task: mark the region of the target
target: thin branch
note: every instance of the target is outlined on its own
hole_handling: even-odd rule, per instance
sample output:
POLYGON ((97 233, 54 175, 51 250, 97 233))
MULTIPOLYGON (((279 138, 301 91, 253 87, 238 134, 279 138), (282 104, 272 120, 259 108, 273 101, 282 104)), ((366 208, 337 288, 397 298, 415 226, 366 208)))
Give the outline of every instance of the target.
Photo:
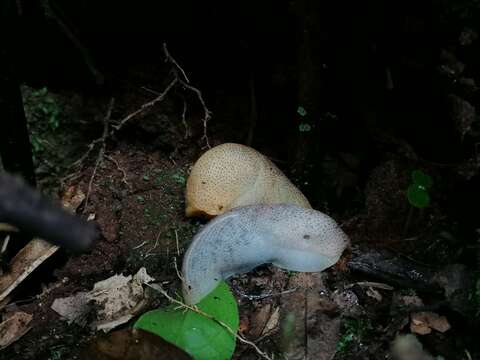
POLYGON ((136 245, 136 246, 131 249, 134 249, 135 250, 140 248, 144 246, 144 245, 148 243, 148 241, 144 241, 138 245, 136 245))
POLYGON ((88 148, 86 152, 77 160, 70 166, 70 168, 74 168, 82 164, 89 156, 94 149, 96 145, 100 143, 102 141, 103 137, 101 137, 94 140, 87 146, 88 148))
POLYGON ((170 54, 167 47, 166 43, 163 43, 163 50, 165 54, 166 58, 166 62, 169 62, 173 64, 177 70, 179 70, 183 76, 185 82, 190 83, 190 82, 184 70, 170 54))
POLYGON ((177 258, 175 257, 173 257, 174 267, 176 271, 177 276, 182 282, 182 283, 184 282, 184 278, 182 273, 181 272, 178 268, 177 263, 177 258))
POLYGON ((117 160, 111 156, 105 154, 105 158, 109 160, 115 164, 117 168, 122 174, 122 182, 130 189, 132 189, 131 185, 129 184, 127 180, 127 176, 126 171, 122 168, 120 166, 117 160))
POLYGON ((182 124, 184 125, 185 131, 184 139, 186 139, 191 136, 190 131, 190 130, 186 121, 187 103, 185 99, 185 98, 182 97, 183 103, 182 113, 181 116, 182 124))
POLYGON ((155 241, 154 246, 147 250, 144 257, 146 257, 145 258, 150 256, 154 250, 158 247, 160 235, 161 235, 162 231, 160 230, 157 235, 155 241))
POLYGON ((204 102, 203 96, 200 90, 195 87, 192 86, 185 82, 185 81, 178 79, 179 83, 185 88, 195 93, 203 108, 204 114, 204 116, 202 120, 203 126, 203 133, 202 140, 204 140, 207 148, 211 148, 207 134, 207 128, 208 122, 211 118, 212 112, 207 108, 205 100, 204 102))
POLYGON ((112 128, 118 131, 129 121, 133 118, 137 116, 146 110, 152 107, 159 102, 163 101, 165 97, 171 89, 176 85, 179 80, 176 76, 169 84, 162 93, 152 100, 148 102, 143 104, 140 108, 126 116, 115 125, 112 125, 112 128))
POLYGON ((102 142, 100 150, 93 170, 89 183, 88 188, 85 199, 85 203, 83 212, 84 214, 87 210, 89 198, 91 194, 94 180, 99 165, 103 159, 105 153, 106 145, 106 140, 109 134, 109 125, 112 112, 114 105, 114 98, 112 98, 109 103, 108 110, 106 116, 104 120, 104 129, 102 137, 102 142))
POLYGON ((157 96, 160 95, 160 92, 156 91, 145 86, 142 86, 141 89, 157 96))
POLYGON ((240 292, 238 292, 240 296, 246 298, 251 301, 256 300, 260 300, 268 298, 273 297, 279 296, 295 292, 299 289, 295 288, 292 288, 282 291, 283 292, 261 294, 259 295, 254 295, 244 294, 240 292))
POLYGON ((394 290, 394 287, 390 286, 390 285, 377 282, 363 281, 359 282, 358 282, 345 286, 345 289, 349 289, 355 286, 356 285, 358 285, 362 287, 367 287, 376 288, 384 290, 388 290, 390 291, 394 290))
POLYGON ((177 255, 180 256, 179 241, 178 233, 176 229, 174 229, 175 236, 176 240, 176 245, 177 255))
POLYGON ((189 80, 184 70, 171 55, 168 50, 166 43, 163 44, 163 49, 166 57, 166 61, 174 65, 173 71, 177 80, 184 88, 189 90, 195 93, 197 97, 203 108, 204 116, 202 120, 203 126, 203 135, 201 140, 204 140, 207 148, 211 148, 207 134, 207 128, 208 122, 211 118, 212 112, 208 108, 201 92, 199 89, 191 85, 189 80), (179 77, 179 71, 183 75, 179 77))
MULTIPOLYGON (((189 84, 189 80, 185 72, 175 59, 171 55, 168 51, 165 43, 163 47, 167 61, 173 65, 172 73, 174 77, 161 94, 153 90, 142 88, 157 95, 154 99, 142 104, 140 108, 124 117, 114 125, 110 125, 107 135, 94 140, 89 144, 86 152, 76 161, 72 164, 70 168, 74 168, 82 165, 95 149, 98 144, 101 144, 101 155, 97 160, 105 157, 105 142, 107 138, 114 135, 116 131, 120 130, 125 124, 152 107, 158 103, 164 100, 172 88, 179 84, 185 89, 194 92, 203 108, 204 115, 202 119, 203 127, 203 135, 201 140, 205 141, 206 147, 211 148, 207 132, 208 128, 208 123, 212 116, 212 112, 207 107, 201 91, 195 87, 189 84)), ((184 99, 182 112, 181 116, 182 122, 185 128, 185 138, 188 138, 191 134, 186 120, 187 106, 184 99)), ((62 179, 62 184, 81 175, 77 172, 67 176, 62 179)), ((124 182, 126 180, 124 173, 124 182)), ((47 2, 49 0, 41 0, 47 2)), ((109 160, 113 160, 107 157, 109 160)))

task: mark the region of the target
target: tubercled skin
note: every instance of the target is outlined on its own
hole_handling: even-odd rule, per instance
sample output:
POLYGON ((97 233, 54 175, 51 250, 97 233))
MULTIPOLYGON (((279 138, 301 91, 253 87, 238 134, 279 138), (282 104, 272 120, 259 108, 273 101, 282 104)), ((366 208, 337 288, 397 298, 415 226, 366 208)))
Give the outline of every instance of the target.
POLYGON ((245 273, 262 264, 269 263, 281 268, 293 271, 310 272, 319 272, 335 264, 349 243, 349 238, 332 218, 316 210, 288 204, 278 204, 274 205, 258 204, 235 208, 213 219, 196 234, 183 259, 183 289, 184 301, 188 304, 196 304, 215 288, 221 280, 225 280, 235 274, 245 273))
POLYGON ((261 153, 247 146, 234 143, 225 143, 210 149, 201 156, 194 165, 186 184, 186 216, 190 217, 202 215, 211 218, 221 214, 235 207, 257 204, 271 204, 284 203, 297 205, 302 207, 311 208, 311 206, 306 198, 281 171, 277 166, 261 153))

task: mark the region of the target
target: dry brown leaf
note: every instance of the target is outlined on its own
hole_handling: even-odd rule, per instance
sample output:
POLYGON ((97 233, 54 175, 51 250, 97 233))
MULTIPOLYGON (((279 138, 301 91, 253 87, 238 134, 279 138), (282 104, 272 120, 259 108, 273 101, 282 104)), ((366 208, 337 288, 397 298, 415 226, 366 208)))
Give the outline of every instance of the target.
POLYGON ((33 315, 23 312, 16 312, 6 320, 0 324, 0 350, 8 346, 20 338, 30 330, 29 324, 33 318, 33 315))
POLYGON ((424 305, 422 299, 417 296, 413 295, 407 295, 403 296, 399 299, 401 304, 402 304, 405 306, 414 306, 419 307, 424 305))
POLYGON ((65 192, 62 197, 61 202, 63 207, 72 213, 75 213, 77 209, 85 199, 86 196, 79 187, 75 186, 70 186, 65 192))
POLYGON ((250 322, 250 327, 249 336, 254 339, 255 339, 261 336, 268 321, 270 317, 272 305, 268 303, 258 308, 257 308, 251 317, 250 322))
POLYGON ((148 275, 145 268, 141 268, 134 276, 115 275, 105 280, 96 283, 92 291, 87 294, 87 298, 95 303, 97 308, 97 322, 94 324, 98 330, 108 331, 123 323, 127 322, 136 315, 145 304, 145 293, 142 285, 154 281, 154 279, 148 275))
POLYGON ((279 325, 280 317, 280 308, 276 307, 267 322, 265 326, 261 335, 265 336, 277 330, 279 325))
POLYGON ((87 292, 79 292, 72 296, 67 297, 63 298, 56 298, 51 306, 51 308, 69 322, 75 322, 81 325, 85 325, 85 318, 89 311, 90 307, 88 303, 87 292))
POLYGON ((450 329, 450 324, 445 316, 441 316, 435 313, 431 312, 418 312, 411 314, 411 319, 410 328, 412 332, 418 334, 423 335, 431 333, 432 329, 443 333, 450 329))
POLYGON ((431 333, 432 331, 430 327, 428 325, 423 319, 419 318, 413 318, 412 316, 410 324, 410 331, 417 334, 421 335, 425 335, 431 333))
POLYGON ((340 317, 335 315, 337 306, 330 298, 322 280, 322 273, 298 273, 290 278, 289 287, 297 288, 297 292, 281 295, 280 323, 282 336, 281 345, 285 357, 291 360, 330 360, 335 354, 338 340, 340 336, 340 317))
POLYGON ((113 332, 106 336, 95 339, 83 353, 80 357, 81 360, 187 360, 192 359, 187 353, 156 335, 140 329, 126 329, 113 332))
POLYGON ((250 322, 248 317, 246 314, 242 314, 240 315, 239 326, 239 331, 240 333, 244 333, 249 332, 250 322))
MULTIPOLYGON (((42 239, 37 238, 30 241, 24 248, 19 251, 11 261, 10 266, 10 271, 0 277, 0 302, 4 299, 31 273, 60 248, 42 239)), ((81 191, 71 187, 64 195, 62 201, 62 205, 69 211, 73 213, 80 204, 84 196, 81 191)), ((2 224, 6 229, 5 224, 2 224)))
POLYGON ((60 248, 54 245, 53 245, 42 239, 34 239, 27 244, 24 248, 17 253, 10 263, 10 271, 2 276, 0 279, 0 300, 2 300, 10 294, 24 279, 48 258, 56 252, 60 248))
POLYGON ((52 304, 51 308, 58 313, 66 320, 70 322, 75 322, 81 325, 86 325, 85 318, 87 314, 95 308, 96 314, 96 321, 91 324, 93 328, 107 332, 112 329, 127 322, 139 313, 140 313, 147 303, 147 297, 142 285, 155 280, 147 274, 146 269, 142 267, 134 276, 115 275, 107 279, 97 282, 92 290, 88 292, 80 292, 69 297, 56 299, 52 304))

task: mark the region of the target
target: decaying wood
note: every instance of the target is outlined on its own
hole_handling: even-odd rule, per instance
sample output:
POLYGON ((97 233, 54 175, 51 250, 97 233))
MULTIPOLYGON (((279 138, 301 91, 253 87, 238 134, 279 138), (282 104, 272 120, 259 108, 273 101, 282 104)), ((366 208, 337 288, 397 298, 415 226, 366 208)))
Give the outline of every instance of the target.
POLYGON ((366 247, 358 247, 353 250, 352 258, 347 264, 348 268, 353 271, 363 274, 388 284, 405 288, 409 288, 425 292, 434 293, 442 293, 442 288, 434 279, 438 270, 416 262, 392 251, 385 249, 377 249, 366 247))
POLYGON ((40 239, 34 239, 27 244, 12 260, 10 265, 11 269, 8 273, 0 277, 0 300, 2 300, 6 297, 32 272, 59 249, 58 247, 40 239))
POLYGON ((475 311, 470 298, 474 280, 472 274, 464 264, 446 264, 440 268, 430 267, 387 249, 375 249, 368 247, 356 247, 353 251, 353 255, 347 266, 351 271, 393 286, 397 288, 413 289, 418 291, 435 295, 437 301, 434 305, 409 308, 412 311, 434 310, 441 306, 446 306, 466 316, 474 315, 475 311))

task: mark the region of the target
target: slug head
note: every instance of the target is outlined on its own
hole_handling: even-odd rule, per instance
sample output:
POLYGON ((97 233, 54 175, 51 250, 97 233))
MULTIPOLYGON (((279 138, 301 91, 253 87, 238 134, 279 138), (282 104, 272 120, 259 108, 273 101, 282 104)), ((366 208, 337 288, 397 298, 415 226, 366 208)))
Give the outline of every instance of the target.
POLYGON ((274 245, 278 247, 278 251, 275 250, 276 258, 271 261, 275 266, 292 271, 313 272, 321 271, 335 264, 339 259, 344 251, 350 244, 349 238, 345 233, 333 219, 327 215, 312 209, 304 209, 289 205, 277 205, 272 213, 277 215, 265 223, 270 227, 270 231, 277 240, 274 245))

